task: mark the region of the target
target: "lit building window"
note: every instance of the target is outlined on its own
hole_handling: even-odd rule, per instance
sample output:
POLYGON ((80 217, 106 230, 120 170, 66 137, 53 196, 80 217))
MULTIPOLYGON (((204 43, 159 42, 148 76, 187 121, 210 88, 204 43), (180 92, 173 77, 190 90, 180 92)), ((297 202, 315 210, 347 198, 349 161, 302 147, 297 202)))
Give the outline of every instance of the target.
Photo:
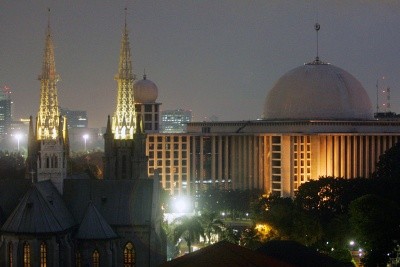
POLYGON ((26 267, 31 267, 31 261, 30 250, 30 246, 29 244, 25 242, 23 246, 23 266, 26 267))
POLYGON ((92 255, 92 259, 93 265, 91 266, 95 267, 99 267, 100 265, 100 255, 98 251, 99 250, 94 250, 93 254, 92 255))
POLYGON ((9 262, 8 266, 11 267, 13 266, 13 246, 12 242, 9 242, 8 247, 8 264, 9 262))
POLYGON ((40 246, 40 267, 46 267, 47 265, 47 246, 45 242, 42 242, 40 246))
POLYGON ((130 242, 128 242, 125 247, 124 252, 124 267, 131 267, 135 266, 135 254, 133 244, 130 242))

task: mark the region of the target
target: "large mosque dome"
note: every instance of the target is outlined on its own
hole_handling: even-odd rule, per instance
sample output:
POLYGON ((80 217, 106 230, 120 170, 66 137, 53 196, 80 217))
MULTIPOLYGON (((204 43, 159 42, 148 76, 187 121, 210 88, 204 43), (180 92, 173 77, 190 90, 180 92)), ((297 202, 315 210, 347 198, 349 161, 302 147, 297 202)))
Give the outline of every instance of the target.
POLYGON ((296 68, 283 75, 276 83, 268 94, 266 98, 264 109, 264 119, 342 119, 346 120, 353 119, 373 119, 373 111, 371 102, 365 90, 359 81, 349 73, 333 65, 324 63, 317 60, 296 68))
POLYGON ((158 89, 155 83, 150 80, 147 79, 145 74, 142 80, 138 80, 133 86, 134 100, 134 102, 139 103, 154 103, 156 100, 158 96, 158 89))

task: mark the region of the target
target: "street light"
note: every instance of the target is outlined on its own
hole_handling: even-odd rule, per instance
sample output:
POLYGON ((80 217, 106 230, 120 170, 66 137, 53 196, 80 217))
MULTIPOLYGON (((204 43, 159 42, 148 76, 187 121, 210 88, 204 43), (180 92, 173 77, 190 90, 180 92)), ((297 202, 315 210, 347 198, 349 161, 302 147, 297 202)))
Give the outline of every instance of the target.
POLYGON ((17 151, 21 150, 20 149, 20 140, 22 136, 22 134, 18 133, 17 134, 16 132, 15 137, 17 140, 17 151))
POLYGON ((84 134, 83 136, 84 142, 84 151, 87 152, 87 140, 89 137, 89 135, 88 134, 84 134))

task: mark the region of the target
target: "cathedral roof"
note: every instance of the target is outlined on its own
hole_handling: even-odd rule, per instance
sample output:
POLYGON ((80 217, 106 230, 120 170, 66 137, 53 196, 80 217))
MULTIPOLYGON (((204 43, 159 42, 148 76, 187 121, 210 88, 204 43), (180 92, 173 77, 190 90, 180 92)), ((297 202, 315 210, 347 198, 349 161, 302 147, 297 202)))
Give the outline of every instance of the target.
POLYGON ((31 185, 31 181, 26 179, 9 179, 5 180, 0 180, 0 226, 5 222, 17 205, 20 200, 30 187, 31 185))
POLYGON ((101 180, 79 179, 66 179, 64 182, 64 192, 63 197, 69 209, 74 217, 77 221, 82 221, 85 215, 87 203, 92 202, 110 226, 133 225, 145 225, 150 223, 152 218, 153 192, 153 179, 123 180, 101 180))
POLYGON ((118 237, 117 235, 103 217, 96 208, 92 202, 89 202, 88 206, 87 206, 85 214, 81 223, 80 224, 76 238, 81 239, 98 240, 113 239, 118 237))
POLYGON ((59 233, 69 229, 76 225, 75 221, 66 207, 62 199, 57 190, 50 181, 43 181, 32 185, 30 189, 25 194, 20 202, 4 224, 1 229, 4 232, 23 234, 34 234, 59 233))

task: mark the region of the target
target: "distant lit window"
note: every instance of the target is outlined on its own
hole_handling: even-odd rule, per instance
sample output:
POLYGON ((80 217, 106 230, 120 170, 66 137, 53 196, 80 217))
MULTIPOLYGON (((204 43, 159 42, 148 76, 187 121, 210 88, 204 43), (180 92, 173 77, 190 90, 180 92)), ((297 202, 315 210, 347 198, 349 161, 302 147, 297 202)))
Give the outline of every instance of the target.
POLYGON ((46 267, 47 265, 47 246, 45 242, 42 242, 40 246, 40 267, 46 267))
POLYGON ((99 250, 94 250, 93 254, 92 255, 92 261, 93 265, 91 266, 95 267, 99 267, 100 265, 100 255, 98 251, 99 250))
POLYGON ((26 267, 31 267, 31 261, 30 250, 30 246, 29 244, 25 242, 23 246, 23 266, 26 267))
POLYGON ((135 253, 133 245, 131 242, 128 242, 125 247, 124 252, 124 267, 131 267, 135 266, 135 253))

